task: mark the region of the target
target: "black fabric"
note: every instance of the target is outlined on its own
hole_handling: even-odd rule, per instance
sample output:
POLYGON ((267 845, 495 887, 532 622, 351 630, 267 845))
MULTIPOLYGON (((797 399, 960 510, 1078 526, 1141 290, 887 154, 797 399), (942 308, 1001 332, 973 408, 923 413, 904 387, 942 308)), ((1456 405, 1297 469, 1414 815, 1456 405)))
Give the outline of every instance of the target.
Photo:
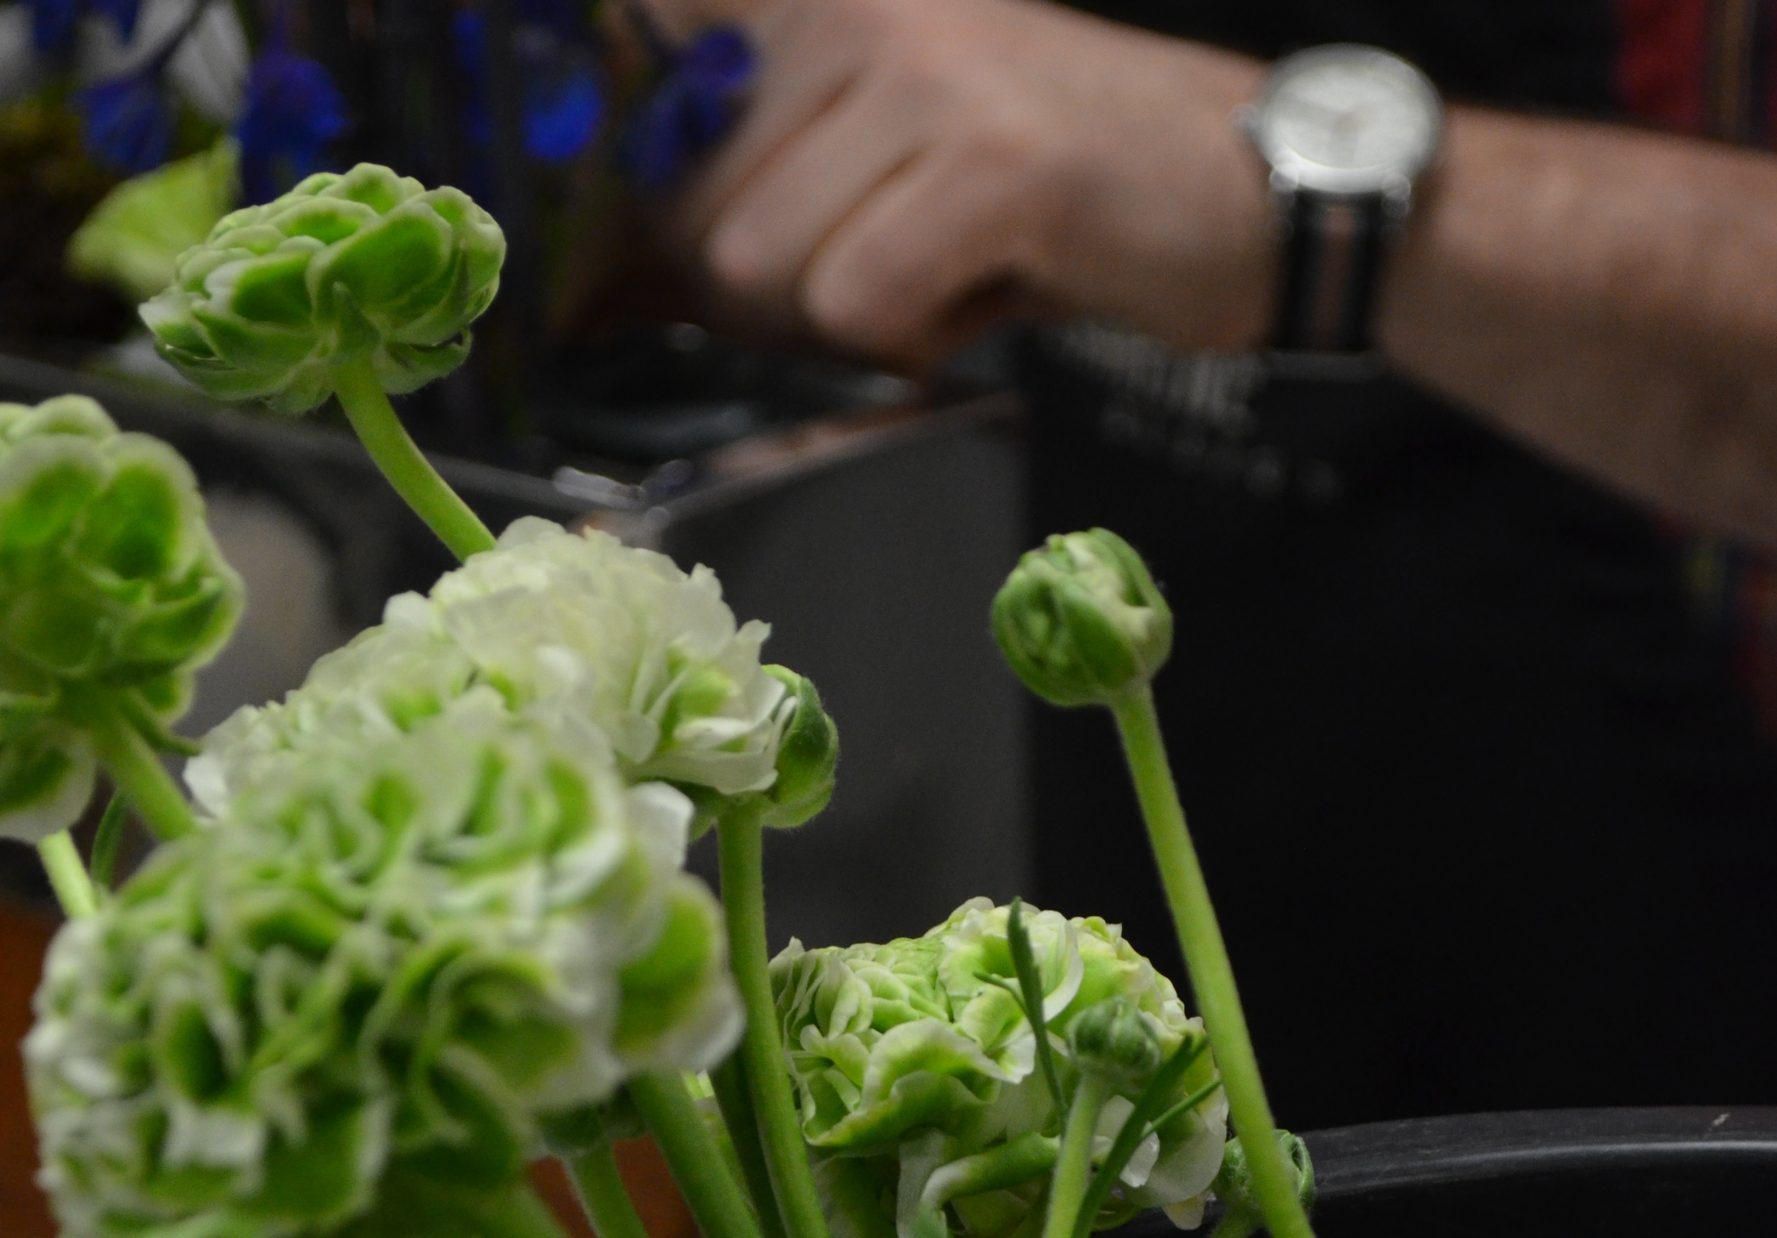
MULTIPOLYGON (((1730 676, 1728 651, 1698 622, 1684 584, 1679 541, 1647 514, 1394 379, 1266 375, 1253 359, 1165 359, 1134 344, 1079 331, 1030 339, 1025 364, 1033 413, 1032 535, 1102 524, 1127 535, 1153 562, 1177 614, 1176 653, 1157 686, 1186 804, 1217 901, 1281 1122, 1299 1129, 1390 1117, 1501 1108, 1599 1104, 1777 1103, 1769 953, 1777 925, 1777 763, 1730 676)), ((1165 7, 1217 40, 1268 50, 1343 38, 1402 49, 1467 95, 1576 112, 1606 110, 1612 43, 1604 4, 1301 4, 1165 7)), ((1107 716, 1036 708, 1034 772, 1039 904, 1123 921, 1134 944, 1182 975, 1107 716)))

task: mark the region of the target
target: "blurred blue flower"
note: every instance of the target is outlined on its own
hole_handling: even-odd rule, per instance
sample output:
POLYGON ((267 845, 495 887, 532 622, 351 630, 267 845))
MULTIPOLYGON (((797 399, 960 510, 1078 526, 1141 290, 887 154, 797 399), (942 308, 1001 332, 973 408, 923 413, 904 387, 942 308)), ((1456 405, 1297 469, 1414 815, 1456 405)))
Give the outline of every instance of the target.
MULTIPOLYGON (((514 52, 523 86, 523 134, 525 150, 532 157, 548 163, 565 163, 586 148, 596 137, 607 114, 604 88, 597 74, 577 6, 561 0, 530 0, 519 6, 520 25, 515 32, 514 52)), ((470 143, 485 148, 494 138, 488 98, 489 66, 485 15, 475 9, 464 9, 453 18, 452 33, 458 60, 469 82, 466 123, 470 143)))
POLYGON ((109 19, 114 25, 120 38, 127 42, 133 36, 140 8, 140 0, 28 0, 32 11, 32 37, 34 47, 40 52, 63 52, 71 46, 80 21, 84 16, 95 15, 109 19))
POLYGON ((744 33, 736 26, 717 26, 702 33, 675 54, 661 82, 637 112, 626 131, 619 150, 620 161, 633 180, 643 188, 656 191, 670 188, 680 177, 691 159, 718 143, 732 127, 756 68, 756 54, 744 33))
POLYGON ((117 171, 132 174, 151 170, 166 161, 171 149, 175 120, 172 106, 162 83, 158 65, 150 65, 144 70, 80 91, 75 100, 83 118, 84 143, 99 162, 117 171))
POLYGON ((324 168, 326 147, 348 128, 348 112, 345 99, 320 63, 291 51, 277 37, 254 62, 249 73, 244 109, 234 131, 241 150, 241 176, 245 204, 255 204, 270 200, 309 174, 324 168))

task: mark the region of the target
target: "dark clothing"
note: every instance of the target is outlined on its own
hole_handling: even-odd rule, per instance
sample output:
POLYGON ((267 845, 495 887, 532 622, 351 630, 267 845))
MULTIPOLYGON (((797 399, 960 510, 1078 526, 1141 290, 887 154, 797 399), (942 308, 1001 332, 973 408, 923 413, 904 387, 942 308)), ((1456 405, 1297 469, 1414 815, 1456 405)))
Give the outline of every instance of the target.
MULTIPOLYGON (((1034 417, 1033 534, 1100 524, 1120 531, 1150 558, 1178 616, 1175 655, 1156 685, 1182 792, 1223 922, 1280 1121, 1299 1129, 1412 1114, 1562 1105, 1777 1102, 1777 1062, 1765 1047, 1777 1018, 1769 955, 1777 936, 1777 752, 1761 736, 1721 631, 1703 620, 1685 578, 1690 543, 1653 516, 1396 380, 1273 373, 1258 359, 1172 359, 1141 343, 1079 328, 1033 341, 1028 357, 1034 417)), ((1657 3, 1273 3, 1163 7, 1200 24, 1193 32, 1267 54, 1321 41, 1368 40, 1409 53, 1455 96, 1572 113, 1620 115, 1625 90, 1682 109, 1643 47, 1626 45, 1623 13, 1644 36, 1657 3)), ((1163 962, 1177 959, 1108 720, 1099 710, 1037 714, 1038 903, 1123 921, 1134 944, 1163 962)))

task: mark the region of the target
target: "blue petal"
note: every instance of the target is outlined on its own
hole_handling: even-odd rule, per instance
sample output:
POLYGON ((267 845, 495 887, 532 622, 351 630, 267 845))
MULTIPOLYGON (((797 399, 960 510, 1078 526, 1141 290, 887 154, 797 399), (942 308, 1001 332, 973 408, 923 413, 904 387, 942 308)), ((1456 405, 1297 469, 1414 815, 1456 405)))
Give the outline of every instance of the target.
POLYGON ((690 160, 719 142, 731 130, 756 67, 756 56, 750 42, 739 28, 727 25, 705 31, 677 55, 668 73, 634 118, 619 150, 624 169, 645 189, 664 190, 678 180, 690 160))
POLYGON ((32 37, 34 47, 41 52, 62 52, 71 47, 81 18, 91 13, 110 20, 116 28, 119 37, 126 42, 133 37, 140 8, 140 0, 30 0, 32 11, 32 37))
POLYGON ((243 188, 249 202, 265 201, 323 165, 326 146, 345 131, 349 122, 345 99, 320 63, 275 45, 256 59, 249 74, 244 111, 234 131, 241 148, 243 188))
MULTIPOLYGON (((523 126, 525 151, 534 158, 555 164, 571 159, 594 140, 605 118, 606 102, 599 78, 571 47, 544 30, 528 30, 540 37, 516 39, 514 48, 519 75, 525 83, 523 126)), ((466 136, 473 146, 484 147, 494 138, 487 100, 488 53, 485 16, 477 10, 463 9, 453 16, 451 28, 455 57, 469 82, 464 117, 466 136)), ((547 5, 522 5, 519 15, 527 20, 551 19, 547 5)), ((563 13, 578 11, 571 5, 563 7, 563 13)))
POLYGON ((92 0, 91 9, 112 22, 121 40, 127 42, 133 38, 140 9, 140 0, 92 0))
POLYGON ((33 47, 40 52, 55 52, 64 50, 71 46, 81 13, 82 5, 79 0, 30 0, 31 8, 33 47))
POLYGON ((89 150, 100 161, 119 171, 131 173, 148 171, 164 163, 170 153, 174 124, 173 112, 156 76, 134 74, 81 91, 76 102, 83 115, 85 139, 89 150))
POLYGON ((757 66, 757 57, 751 42, 740 28, 732 25, 711 27, 697 36, 679 55, 679 68, 688 80, 695 81, 702 89, 734 95, 749 85, 757 66))
POLYGON ((556 76, 554 80, 537 82, 527 92, 525 116, 526 149, 534 158, 553 163, 567 162, 596 138, 605 114, 605 101, 599 82, 589 69, 576 67, 556 76))

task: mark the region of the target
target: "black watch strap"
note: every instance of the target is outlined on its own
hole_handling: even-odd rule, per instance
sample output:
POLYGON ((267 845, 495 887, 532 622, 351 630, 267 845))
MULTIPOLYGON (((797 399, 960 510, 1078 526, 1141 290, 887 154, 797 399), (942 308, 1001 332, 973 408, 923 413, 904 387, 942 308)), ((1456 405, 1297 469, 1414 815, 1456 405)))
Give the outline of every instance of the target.
POLYGON ((1372 323, 1388 221, 1384 200, 1379 197, 1342 198, 1296 192, 1290 203, 1274 347, 1279 350, 1348 353, 1368 353, 1372 340, 1372 323))

